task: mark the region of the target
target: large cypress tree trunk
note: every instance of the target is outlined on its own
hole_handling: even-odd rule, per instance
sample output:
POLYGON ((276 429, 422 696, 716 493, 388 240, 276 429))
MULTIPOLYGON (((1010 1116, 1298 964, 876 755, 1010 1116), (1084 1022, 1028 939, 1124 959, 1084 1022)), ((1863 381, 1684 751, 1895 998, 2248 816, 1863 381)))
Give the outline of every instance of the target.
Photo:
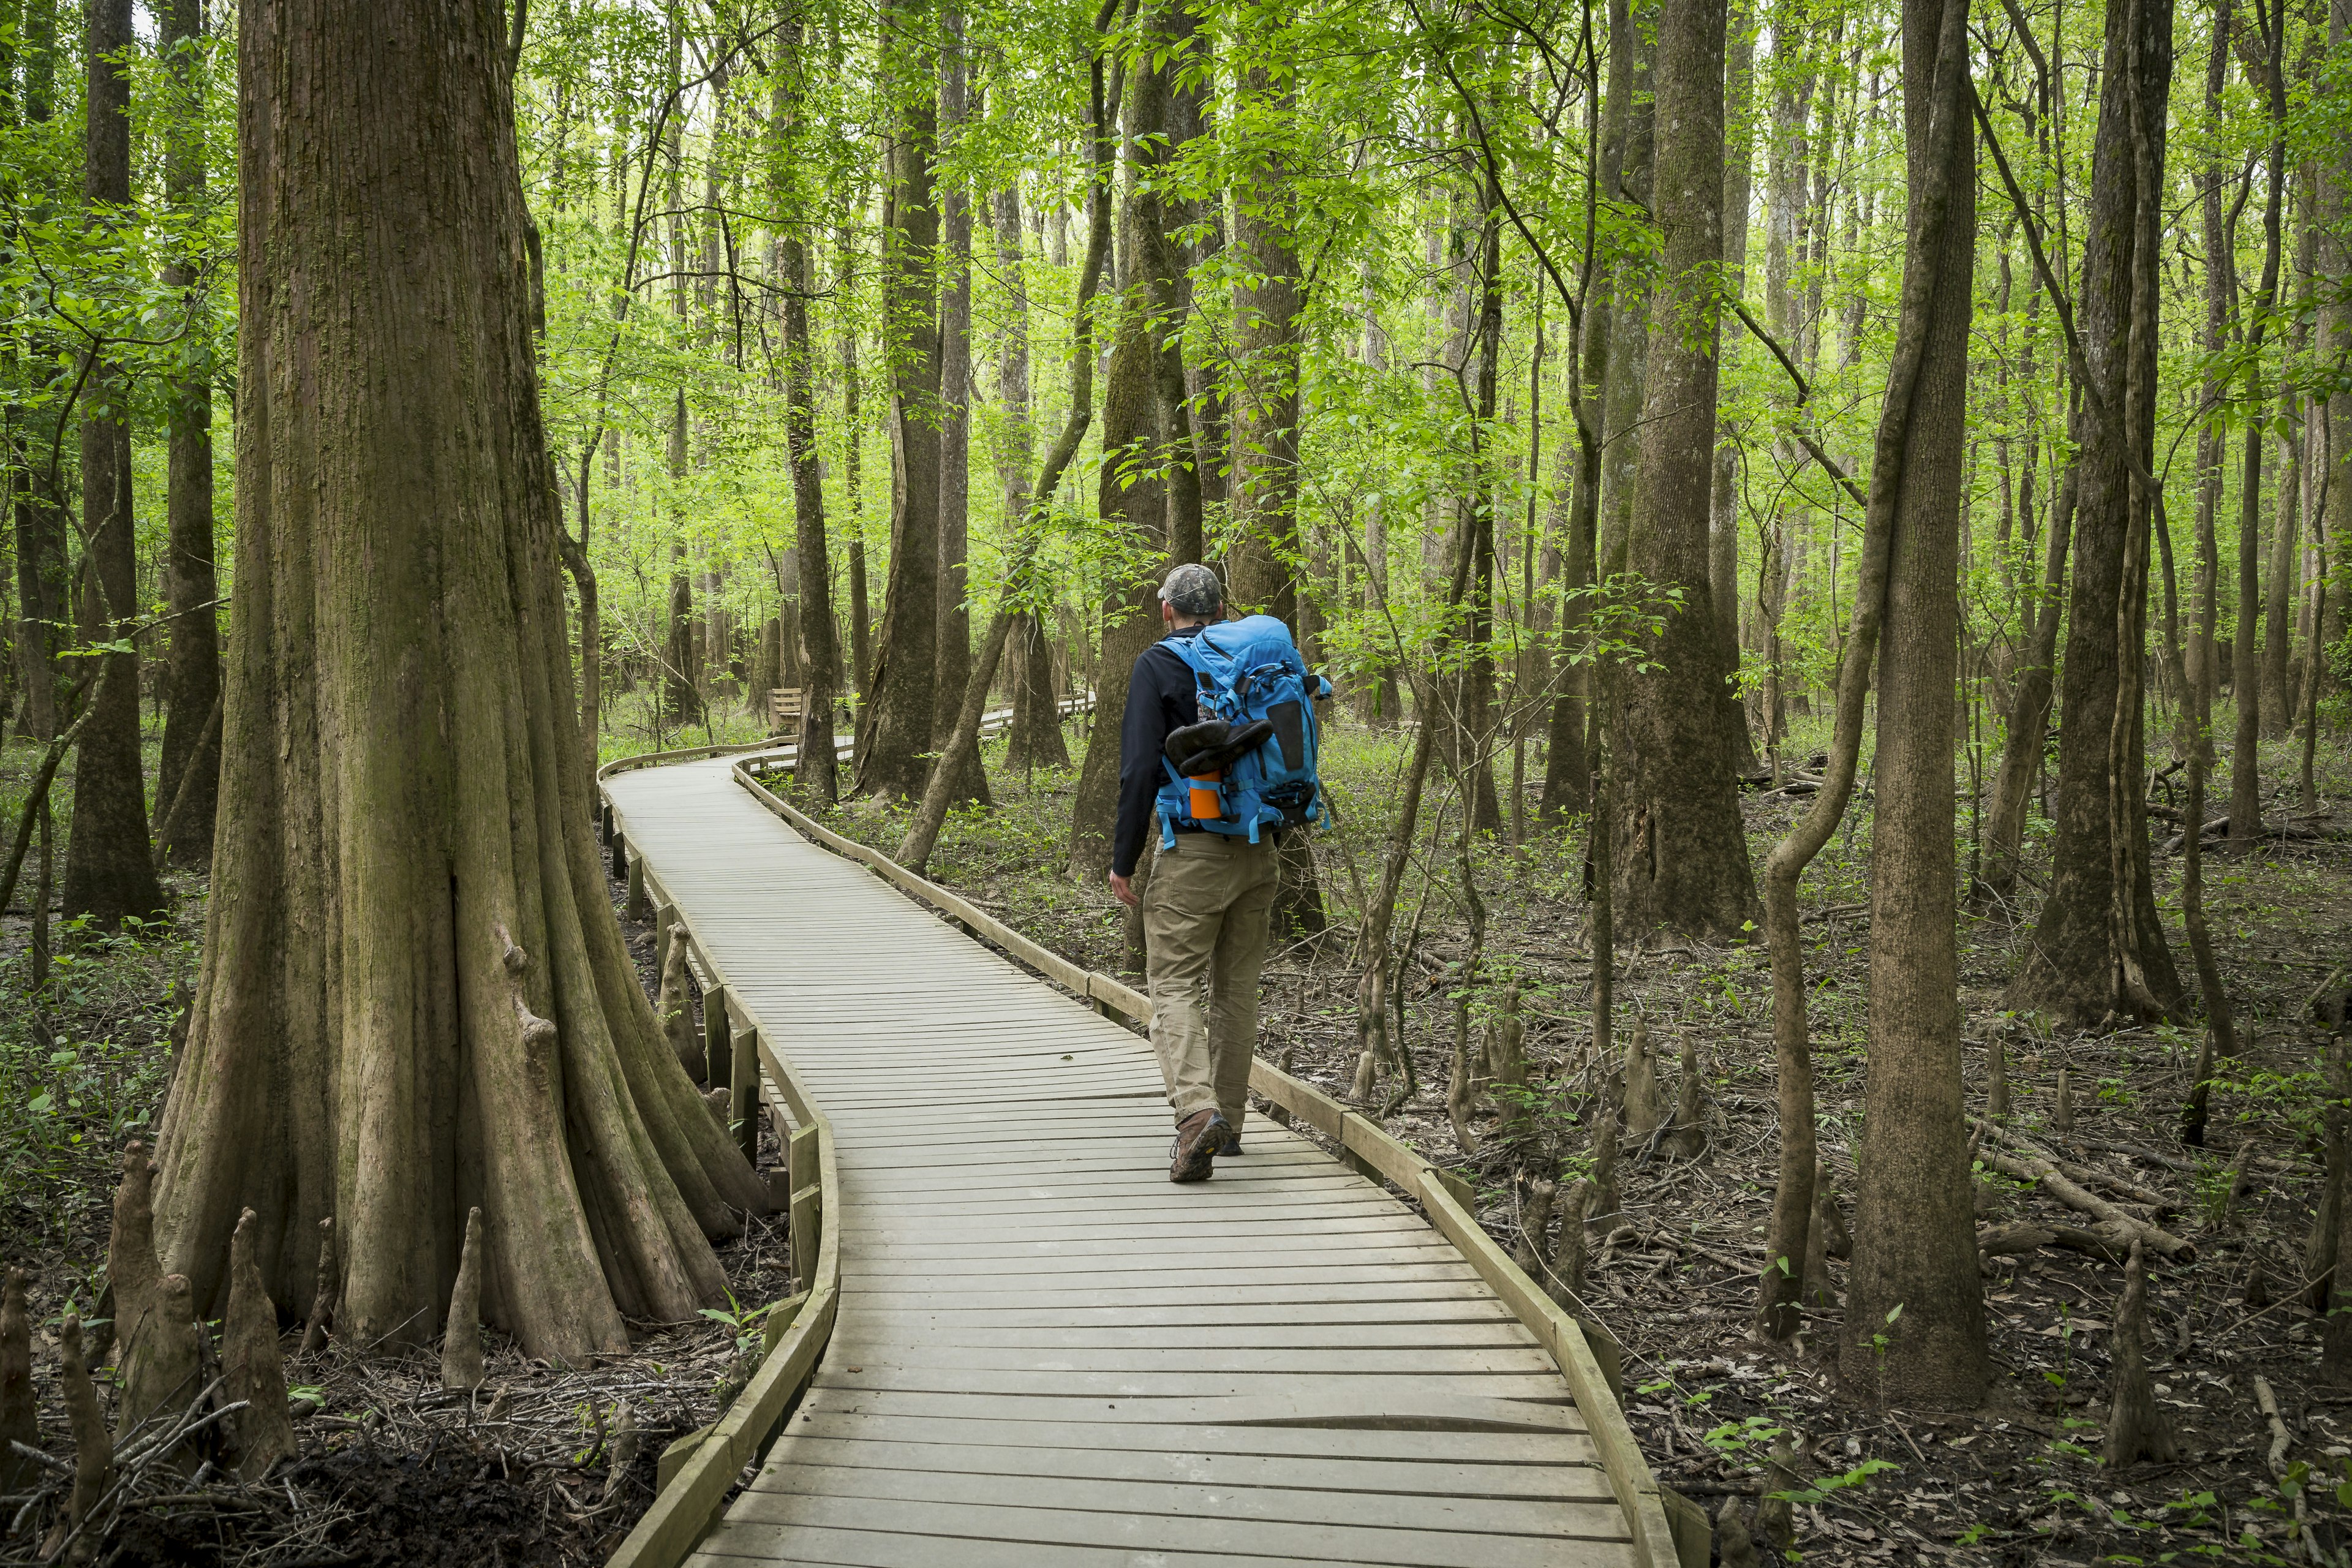
POLYGON ((2069 1025, 2088 1026, 2109 1015, 2139 1016, 2174 1006, 2181 989, 2154 902, 2141 776, 2145 746, 2137 674, 2144 647, 2122 637, 2118 605, 2144 620, 2147 561, 2126 549, 2137 528, 2130 468, 2147 465, 2153 453, 2153 399, 2142 399, 2135 420, 2124 410, 2127 379, 2154 382, 2154 328, 2134 336, 2134 268, 2156 232, 2172 49, 2170 0, 2140 0, 2108 10, 2077 328, 2093 387, 2074 421, 2078 477, 2073 572, 2063 671, 2052 888, 2004 1005, 2044 1012, 2069 1025), (2156 178, 2144 184, 2136 167, 2135 142, 2144 142, 2156 178), (2116 919, 2117 863, 2126 868, 2125 920, 2116 919), (2111 741, 2121 740, 2117 787, 2110 789, 2111 741), (2117 725, 2118 691, 2128 703, 2117 725), (2126 990, 2125 973, 2145 977, 2126 990), (2108 423, 2120 424, 2125 449, 2108 423), (2105 399, 2105 420, 2092 405, 2105 399))
MULTIPOLYGON (((213 710, 219 690, 210 361, 205 356, 194 359, 173 387, 170 398, 165 597, 169 616, 169 698, 155 797, 158 827, 169 814, 171 857, 199 864, 210 857, 216 804, 218 750, 213 710)), ((203 118, 202 0, 170 0, 163 8, 163 46, 178 102, 173 105, 165 165, 166 201, 184 213, 202 199, 205 184, 201 131, 203 118)), ((176 256, 163 269, 166 287, 192 290, 198 278, 191 258, 176 256)))
POLYGON ((534 1355, 570 1362, 627 1346, 624 1316, 677 1321, 724 1299, 725 1281, 707 1238, 732 1234, 767 1195, 665 1047, 614 921, 590 822, 553 539, 558 522, 529 326, 529 272, 501 8, 488 0, 247 0, 240 14, 240 345, 236 608, 227 676, 222 817, 201 975, 187 1043, 163 1123, 158 1250, 209 1311, 223 1299, 226 1243, 242 1206, 258 1213, 260 1265, 273 1299, 301 1300, 314 1274, 319 1219, 332 1215, 343 1266, 336 1321, 354 1345, 429 1341, 445 1313, 469 1206, 486 1219, 483 1310, 534 1355))
POLYGON ((1618 929, 1642 937, 1661 927, 1717 941, 1736 940, 1759 907, 1739 815, 1724 683, 1728 674, 1709 595, 1708 536, 1718 371, 1714 293, 1722 251, 1725 13, 1708 0, 1675 0, 1661 8, 1658 24, 1655 213, 1661 232, 1660 268, 1651 306, 1637 497, 1628 551, 1628 564, 1654 590, 1679 588, 1683 597, 1643 648, 1654 667, 1615 677, 1614 744, 1618 818, 1613 826, 1618 929))
MULTIPOLYGON (((68 914, 87 914, 100 930, 115 930, 126 917, 153 917, 164 905, 150 849, 140 733, 139 655, 130 639, 139 617, 127 375, 101 359, 84 386, 80 437, 85 564, 80 628, 89 640, 119 640, 123 647, 91 662, 103 675, 88 700, 95 705, 78 742, 72 817, 61 895, 68 914)), ((110 227, 113 214, 130 202, 130 76, 125 56, 133 47, 131 0, 89 0, 85 8, 89 68, 84 190, 93 227, 110 227)))
POLYGON ((932 740, 938 641, 941 350, 933 269, 940 226, 931 182, 937 124, 936 79, 923 47, 933 20, 928 0, 887 0, 882 13, 889 89, 898 104, 888 155, 890 186, 884 259, 885 348, 893 390, 890 415, 894 466, 890 563, 859 752, 858 789, 868 795, 919 795, 932 740))
POLYGON ((1975 226, 1973 145, 1969 119, 1967 0, 1906 0, 1903 7, 1904 93, 1908 194, 1906 306, 1919 299, 1921 321, 1907 308, 1902 331, 1921 331, 1887 555, 1885 622, 1894 634, 1879 639, 1872 868, 1868 1071, 1851 1289, 1843 1323, 1842 1370, 1855 1385, 1907 1404, 1972 1407, 1981 1399, 1990 1372, 1966 1142, 1958 984, 1953 767, 1959 546, 1975 226), (1925 268, 1933 287, 1910 286, 1925 268))

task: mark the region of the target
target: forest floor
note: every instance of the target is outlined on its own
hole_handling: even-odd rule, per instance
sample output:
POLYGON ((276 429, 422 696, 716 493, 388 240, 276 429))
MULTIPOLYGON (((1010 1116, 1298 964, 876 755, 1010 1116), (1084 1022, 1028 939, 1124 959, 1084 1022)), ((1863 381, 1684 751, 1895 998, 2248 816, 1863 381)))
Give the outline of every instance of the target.
MULTIPOLYGON (((1708 1507, 1763 1493, 1763 1450, 1784 1435, 1800 1447, 1790 1560, 1819 1563, 2342 1561, 2352 1528, 2352 1394, 2320 1383, 2315 1323, 2295 1295, 2318 1178, 2318 1032, 2300 1016, 2314 984, 2352 949, 2352 760, 2340 746, 2321 749, 2322 838, 2208 865, 2208 919, 2247 1043, 2216 1097, 2207 1148, 2182 1148, 2176 1127, 2199 1032, 2192 1026, 2065 1036, 2001 1008, 2027 925, 1959 916, 1970 1110, 1982 1113, 1990 1041, 2005 1042, 2017 1134, 2163 1198, 2156 1213, 2196 1254, 2153 1270, 2149 1337, 2158 1398, 2185 1458, 2111 1474, 2096 1462, 2121 1270, 2083 1254, 2048 1248, 1994 1262, 1986 1294, 1998 1384, 1981 1411, 1885 1409, 1850 1396, 1836 1374, 1837 1313, 1823 1310, 1794 1347, 1767 1347, 1747 1331, 1777 1159, 1766 972, 1760 950, 1680 945, 1620 958, 1618 1005, 1643 1018, 1671 1100, 1682 1045, 1696 1047, 1708 1152, 1689 1163, 1625 1150, 1622 1223, 1593 1233, 1587 1301, 1624 1348, 1632 1420, 1663 1480, 1708 1507), (2071 1135, 2052 1126, 2060 1070, 2074 1085, 2071 1135)), ((714 1321, 646 1332, 631 1358, 587 1372, 547 1368, 489 1339, 491 1380, 475 1404, 443 1396, 429 1357, 346 1357, 337 1345, 289 1369, 318 1402, 283 1488, 193 1487, 207 1502, 130 1510, 100 1561, 296 1565, 598 1563, 649 1500, 654 1456, 669 1436, 711 1419, 739 1328, 714 1321), (614 1411, 626 1399, 641 1435, 635 1461, 611 1484, 614 1411)), ((202 879, 179 877, 172 923, 108 939, 62 933, 48 984, 31 994, 23 897, 0 924, 0 1259, 31 1270, 45 1444, 65 1451, 52 1380, 55 1329, 68 1303, 92 1308, 120 1148, 152 1124, 170 1077, 169 1035, 202 940, 202 879)), ((1410 953, 1404 1032, 1419 1088, 1389 1116, 1390 1130, 1474 1179, 1486 1227, 1513 1243, 1528 1181, 1575 1175, 1589 1159, 1589 965, 1580 834, 1480 844, 1472 863, 1488 920, 1473 1030, 1507 981, 1520 985, 1539 1109, 1531 1135, 1505 1140, 1483 1110, 1465 1153, 1444 1110, 1464 948, 1453 823, 1438 821, 1407 885, 1398 927, 1410 953)), ((1357 1052, 1348 862, 1369 878, 1402 752, 1392 735, 1336 727, 1328 773, 1347 828, 1318 842, 1330 932, 1282 945, 1265 977, 1261 1051, 1346 1098, 1357 1052)), ((996 810, 957 813, 932 859, 932 874, 1079 963, 1125 970, 1126 925, 1106 890, 1065 875, 1073 772, 1006 774, 990 749, 996 810)), ((1809 873, 1803 892, 1825 1159, 1850 1208, 1866 1027, 1868 799, 1809 873)), ((778 1236, 762 1229, 724 1255, 740 1302, 767 1302, 787 1292, 778 1236)), ((1981 1202, 2000 1220, 2074 1218, 2041 1192, 1988 1175, 1981 1202)), ((1758 862, 1803 803, 1750 794, 1744 807, 1758 862)), ((0 1563, 29 1560, 41 1531, 19 1498, 0 1510, 0 1563)), ((861 803, 829 818, 864 841, 894 847, 903 816, 861 803)), ((0 807, 12 821, 33 749, 0 749, 0 807)), ((2159 889, 2181 963, 2175 858, 2158 856, 2159 889)), ((2263 759, 2272 784, 2292 776, 2285 748, 2263 759)), ((725 718, 713 740, 757 731, 725 718)), ((629 929, 646 969, 650 933, 629 929)))
MULTIPOLYGON (((1983 1409, 1958 1413, 1885 1408, 1851 1395, 1838 1375, 1839 1312, 1816 1310, 1795 1345, 1770 1347, 1748 1331, 1779 1157, 1764 952, 1681 943, 1619 958, 1617 1007, 1644 1021, 1670 1107, 1683 1045, 1694 1045, 1705 1097, 1706 1155, 1685 1163, 1624 1143, 1622 1218, 1591 1230, 1587 1303, 1623 1346, 1631 1419, 1660 1479, 1716 1512, 1727 1498, 1794 1492, 1792 1560, 1816 1563, 2339 1563, 2352 1540, 2352 1393, 2320 1382, 2316 1323, 2296 1295, 2320 1176, 2320 1031, 2303 1016, 2315 987, 2352 953, 2352 760, 2339 745, 2320 752, 2321 837, 2207 864, 2207 914, 2244 1043, 2214 1098, 2206 1148, 2183 1147, 2178 1122, 2201 1029, 2192 1025, 2073 1035, 2003 1010, 2003 991, 2030 934, 2030 921, 1958 915, 1967 1081, 1972 1115, 1984 1115, 1990 1042, 2003 1042, 2016 1136, 2162 1199, 2151 1212, 2196 1251, 2151 1269, 2149 1352, 2157 1394, 2184 1458, 2110 1472, 2098 1461, 2121 1268, 2053 1247, 1992 1261, 1984 1284, 1996 1386, 1983 1409), (1798 1485, 1766 1486, 1766 1451, 1783 1436, 1796 1444, 1798 1485), (2060 1072, 2071 1079, 2072 1135, 2053 1126, 2060 1072), (2277 1426, 2259 1408, 2263 1387, 2275 1398, 2277 1426)), ((1514 1245, 1530 1180, 1569 1180, 1589 1165, 1592 1069, 1581 832, 1480 845, 1473 860, 1486 921, 1481 983, 1469 999, 1475 1032, 1507 982, 1520 985, 1538 1111, 1532 1134, 1498 1138, 1491 1105, 1474 1120, 1475 1155, 1463 1151, 1445 1110, 1460 964, 1467 944, 1450 821, 1432 826, 1396 921, 1409 956, 1405 1034, 1419 1086, 1386 1120, 1390 1131, 1473 1179, 1489 1233, 1514 1245)), ((1347 827, 1318 844, 1329 932, 1277 944, 1264 980, 1259 1053, 1347 1100, 1358 1054, 1349 861, 1370 882, 1403 751, 1395 736, 1337 726, 1325 768, 1347 827)), ((1074 772, 1003 773, 990 752, 995 810, 958 812, 931 859, 932 876, 1075 962, 1115 973, 1129 967, 1126 925, 1107 890, 1066 875, 1074 772)), ((1870 825, 1866 793, 1808 874, 1802 891, 1823 1156, 1850 1216, 1865 1062, 1870 825)), ((1979 1215, 1989 1222, 2088 1223, 2052 1197, 1980 1168, 1979 1215)), ((1803 807, 1803 800, 1749 793, 1743 806, 1756 865, 1803 807)), ((905 818, 861 802, 830 814, 829 826, 888 850, 905 818)), ((2179 858, 2158 854, 2159 896, 2184 974, 2191 968, 2178 921, 2179 858)), ((2269 797, 2294 777, 2285 744, 2263 755, 2269 797)), ((1959 851, 1965 881, 1969 819, 1963 779, 1959 851)), ((1793 754, 1825 741, 1800 722, 1793 754)))
MULTIPOLYGON (((149 1482, 110 1524, 91 1562, 125 1568, 579 1568, 603 1563, 653 1499, 656 1459, 668 1442, 717 1418, 763 1308, 792 1290, 782 1219, 761 1220, 719 1253, 738 1308, 687 1325, 633 1324, 633 1352, 590 1368, 552 1367, 486 1328, 487 1381, 475 1398, 443 1391, 435 1352, 356 1354, 336 1339, 308 1357, 296 1355, 305 1302, 280 1304, 299 1453, 261 1485, 243 1486, 212 1470, 149 1482)), ((150 1137, 172 1075, 171 1031, 194 977, 205 915, 202 875, 173 874, 171 921, 106 938, 58 925, 48 982, 30 985, 28 892, 0 918, 0 1265, 27 1270, 43 1448, 55 1457, 72 1456, 56 1377, 58 1327, 69 1306, 95 1323, 121 1151, 131 1139, 150 1137)), ((0 1564, 36 1563, 58 1511, 54 1487, 0 1496, 0 1564)), ((0 749, 0 816, 13 827, 38 751, 21 744, 0 749)), ((649 994, 655 984, 650 928, 622 921, 649 994)), ((70 800, 70 773, 56 784, 59 810, 70 800)), ((763 1141, 762 1167, 775 1164, 773 1141, 763 1141)))

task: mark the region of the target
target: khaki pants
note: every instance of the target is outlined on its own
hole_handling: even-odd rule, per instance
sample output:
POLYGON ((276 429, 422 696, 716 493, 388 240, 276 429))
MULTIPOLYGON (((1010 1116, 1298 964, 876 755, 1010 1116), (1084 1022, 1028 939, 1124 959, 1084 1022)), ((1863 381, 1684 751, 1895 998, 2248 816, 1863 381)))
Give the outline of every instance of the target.
POLYGON ((1257 1021, 1258 990, 1277 877, 1277 855, 1270 837, 1254 846, 1244 839, 1203 832, 1182 834, 1157 856, 1143 903, 1152 1039, 1177 1120, 1205 1108, 1217 1108, 1238 1132, 1243 1123, 1257 1021))

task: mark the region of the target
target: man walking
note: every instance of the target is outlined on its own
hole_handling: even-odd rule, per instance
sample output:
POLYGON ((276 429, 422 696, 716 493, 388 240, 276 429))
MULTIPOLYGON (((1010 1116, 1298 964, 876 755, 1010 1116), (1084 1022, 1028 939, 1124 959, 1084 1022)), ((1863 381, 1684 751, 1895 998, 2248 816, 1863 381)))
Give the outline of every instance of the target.
MULTIPOLYGON (((1163 846, 1142 901, 1153 1040, 1176 1119, 1170 1180, 1192 1183, 1209 1178, 1217 1154, 1238 1154, 1257 1019, 1258 992, 1278 870, 1272 833, 1249 838, 1207 830, 1180 817, 1163 846)), ((1200 725, 1194 669, 1172 647, 1223 617, 1222 588, 1212 570, 1187 563, 1172 569, 1158 594, 1168 635, 1138 658, 1130 676, 1121 733, 1120 788, 1109 887, 1121 902, 1133 908, 1139 900, 1130 885, 1166 775, 1162 762, 1171 735, 1200 725)))

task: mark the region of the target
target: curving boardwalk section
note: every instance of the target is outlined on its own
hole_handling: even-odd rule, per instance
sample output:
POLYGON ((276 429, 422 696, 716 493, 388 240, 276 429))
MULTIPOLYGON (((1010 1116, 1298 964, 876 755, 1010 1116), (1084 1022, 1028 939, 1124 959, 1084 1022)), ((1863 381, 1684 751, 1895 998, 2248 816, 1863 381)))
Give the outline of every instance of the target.
POLYGON ((695 1563, 726 1568, 750 1562, 961 1568, 1313 1563, 1612 1568, 1640 1561, 1586 1426, 1550 1357, 1448 1242, 1403 1203, 1301 1138, 1260 1119, 1209 1184, 1181 1188, 1164 1180, 1170 1121, 1149 1043, 1028 973, 763 810, 718 759, 617 774, 604 784, 633 849, 653 867, 738 995, 758 1014, 833 1126, 841 1192, 828 1203, 841 1238, 839 1316, 811 1386, 750 1485, 703 1542, 695 1563))

